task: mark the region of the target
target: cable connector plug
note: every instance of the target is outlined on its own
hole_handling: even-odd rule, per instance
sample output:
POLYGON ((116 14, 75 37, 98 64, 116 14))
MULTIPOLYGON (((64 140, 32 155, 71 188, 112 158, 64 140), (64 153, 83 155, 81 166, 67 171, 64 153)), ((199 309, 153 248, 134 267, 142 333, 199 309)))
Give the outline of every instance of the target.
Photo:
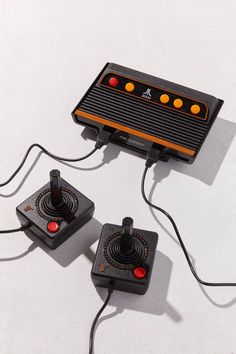
POLYGON ((150 151, 149 151, 147 155, 147 159, 145 165, 146 167, 150 168, 154 163, 158 162, 159 159, 162 152, 161 148, 160 150, 155 147, 152 147, 150 151))
POLYGON ((108 131, 103 129, 103 130, 98 133, 97 140, 95 146, 96 147, 94 148, 101 149, 102 146, 107 145, 113 132, 108 131))

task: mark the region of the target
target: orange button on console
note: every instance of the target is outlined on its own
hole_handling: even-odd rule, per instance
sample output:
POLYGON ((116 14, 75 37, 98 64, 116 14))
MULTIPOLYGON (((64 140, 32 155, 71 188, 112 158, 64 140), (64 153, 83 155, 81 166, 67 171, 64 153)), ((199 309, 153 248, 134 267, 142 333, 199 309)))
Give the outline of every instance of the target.
POLYGON ((173 103, 175 108, 181 108, 183 105, 183 101, 180 99, 175 99, 173 103))
POLYGON ((162 94, 160 97, 160 102, 164 104, 168 103, 170 98, 169 95, 165 94, 162 94))
POLYGON ((128 82, 125 86, 125 90, 128 92, 132 92, 133 91, 135 87, 133 83, 132 82, 128 82))
POLYGON ((197 104, 195 104, 191 106, 191 112, 194 114, 198 114, 200 111, 200 106, 197 104))

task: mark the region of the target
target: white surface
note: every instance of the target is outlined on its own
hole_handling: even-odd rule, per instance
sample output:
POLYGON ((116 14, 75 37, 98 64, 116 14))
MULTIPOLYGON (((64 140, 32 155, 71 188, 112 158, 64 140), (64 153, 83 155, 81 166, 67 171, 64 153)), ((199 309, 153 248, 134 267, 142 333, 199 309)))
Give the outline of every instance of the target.
MULTIPOLYGON (((31 143, 39 142, 51 151, 64 156, 80 156, 91 150, 93 141, 81 139, 82 127, 74 125, 70 116, 71 111, 102 67, 108 60, 210 93, 225 100, 220 116, 212 130, 195 164, 188 166, 178 162, 162 163, 148 174, 147 187, 149 191, 153 183, 157 183, 152 200, 170 211, 176 220, 190 253, 195 258, 197 271, 203 278, 213 281, 236 281, 235 197, 236 193, 235 174, 236 145, 233 139, 236 131, 235 98, 236 76, 235 72, 236 54, 236 0, 219 1, 215 0, 143 1, 137 0, 61 1, 0 0, 0 129, 1 145, 0 154, 1 182, 8 178, 31 143)), ((95 170, 85 169, 98 165, 103 158, 103 151, 72 169, 42 155, 22 185, 22 180, 39 152, 33 151, 24 169, 11 184, 1 190, 0 208, 1 212, 1 229, 19 226, 14 210, 18 204, 47 182, 50 168, 60 168, 63 177, 96 202, 95 219, 56 251, 49 251, 46 247, 35 244, 24 234, 0 235, 0 354, 87 354, 90 325, 104 298, 106 291, 96 291, 90 279, 91 265, 89 247, 95 251, 101 225, 106 222, 120 223, 123 216, 133 216, 137 227, 156 231, 161 235, 150 289, 145 296, 128 295, 120 292, 115 293, 104 315, 112 317, 101 322, 97 330, 95 342, 96 354, 140 353, 171 354, 236 354, 235 320, 236 316, 235 288, 201 289, 191 274, 179 246, 173 241, 174 233, 167 219, 157 213, 154 217, 141 198, 140 182, 145 160, 110 145, 105 151, 105 165, 95 170), (29 247, 31 252, 18 259, 29 247), (166 229, 157 224, 156 217, 166 229)))

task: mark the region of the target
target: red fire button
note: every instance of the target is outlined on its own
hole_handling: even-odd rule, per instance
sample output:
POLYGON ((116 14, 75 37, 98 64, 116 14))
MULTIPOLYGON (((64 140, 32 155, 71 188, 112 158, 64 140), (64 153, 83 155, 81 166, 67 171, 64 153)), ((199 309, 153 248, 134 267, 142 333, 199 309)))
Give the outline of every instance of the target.
POLYGON ((53 221, 51 222, 49 222, 47 226, 48 231, 51 233, 56 233, 59 229, 59 224, 57 222, 53 221))
POLYGON ((113 87, 116 87, 118 84, 118 79, 115 77, 111 77, 109 80, 109 85, 113 87))
POLYGON ((134 272, 134 276, 139 279, 143 279, 146 275, 146 271, 145 268, 141 267, 136 267, 133 272, 134 272))

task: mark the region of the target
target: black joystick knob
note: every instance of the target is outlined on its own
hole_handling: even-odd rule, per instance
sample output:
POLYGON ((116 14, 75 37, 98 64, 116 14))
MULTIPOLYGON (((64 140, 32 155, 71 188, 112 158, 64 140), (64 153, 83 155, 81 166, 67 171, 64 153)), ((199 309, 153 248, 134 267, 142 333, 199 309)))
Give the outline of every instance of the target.
POLYGON ((63 201, 62 191, 61 180, 60 171, 56 169, 55 169, 50 172, 50 184, 51 198, 51 202, 53 206, 53 207, 58 208, 62 205, 63 201))
POLYGON ((132 251, 133 247, 133 219, 129 217, 125 217, 122 221, 121 236, 120 242, 120 246, 121 252, 127 255, 132 251))

